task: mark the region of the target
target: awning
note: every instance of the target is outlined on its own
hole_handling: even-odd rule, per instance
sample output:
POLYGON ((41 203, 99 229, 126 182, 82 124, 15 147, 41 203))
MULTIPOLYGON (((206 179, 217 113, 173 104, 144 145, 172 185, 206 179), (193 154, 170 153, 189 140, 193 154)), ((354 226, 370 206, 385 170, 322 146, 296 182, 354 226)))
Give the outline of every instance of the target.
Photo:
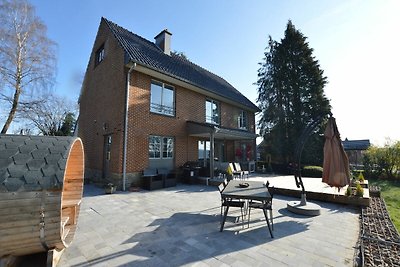
POLYGON ((187 129, 189 136, 193 136, 205 138, 210 138, 211 133, 214 133, 214 139, 233 140, 253 140, 257 138, 257 134, 252 133, 245 130, 236 129, 221 127, 217 125, 208 123, 202 123, 191 121, 187 121, 187 129))

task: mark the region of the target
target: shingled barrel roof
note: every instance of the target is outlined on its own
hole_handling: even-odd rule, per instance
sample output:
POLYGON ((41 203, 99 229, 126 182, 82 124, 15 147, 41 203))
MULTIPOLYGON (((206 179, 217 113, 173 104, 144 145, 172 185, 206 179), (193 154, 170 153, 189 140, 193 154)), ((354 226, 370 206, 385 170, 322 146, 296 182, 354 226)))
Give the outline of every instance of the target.
POLYGON ((102 18, 127 54, 130 61, 190 84, 217 95, 227 98, 244 106, 254 111, 259 111, 258 107, 254 104, 224 79, 193 63, 188 60, 174 54, 168 55, 163 52, 156 44, 145 39, 129 31, 106 19, 102 18))
POLYGON ((77 138, 73 137, 34 136, 8 135, 0 135, 0 192, 31 191, 38 191, 46 189, 62 189, 65 167, 71 146, 77 138))

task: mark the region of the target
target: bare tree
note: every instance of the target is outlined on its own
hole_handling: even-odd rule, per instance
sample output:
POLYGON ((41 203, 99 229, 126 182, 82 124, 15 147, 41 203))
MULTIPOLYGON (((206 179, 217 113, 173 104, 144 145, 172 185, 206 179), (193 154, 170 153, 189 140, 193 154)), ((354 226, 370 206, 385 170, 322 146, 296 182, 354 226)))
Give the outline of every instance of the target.
POLYGON ((29 106, 39 93, 49 89, 53 84, 55 75, 56 63, 55 52, 56 44, 46 37, 46 27, 42 22, 35 14, 34 7, 24 0, 0 0, 0 97, 2 109, 9 108, 8 116, 1 131, 2 134, 6 133, 11 123, 14 119, 21 103, 29 106))
POLYGON ((75 117, 78 110, 77 104, 66 98, 52 94, 48 94, 39 101, 32 102, 28 105, 24 103, 21 104, 19 117, 26 121, 23 129, 30 129, 30 131, 37 131, 41 134, 46 135, 72 135, 76 121, 75 117))

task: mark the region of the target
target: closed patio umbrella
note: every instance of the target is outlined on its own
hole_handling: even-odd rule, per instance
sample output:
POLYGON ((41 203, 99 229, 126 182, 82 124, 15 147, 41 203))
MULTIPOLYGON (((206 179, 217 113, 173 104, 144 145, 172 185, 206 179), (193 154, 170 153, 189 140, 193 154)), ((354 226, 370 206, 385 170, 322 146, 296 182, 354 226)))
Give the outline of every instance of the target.
POLYGON ((330 117, 324 135, 325 135, 324 156, 322 182, 326 183, 332 187, 338 187, 339 189, 350 183, 350 176, 349 161, 347 156, 345 152, 341 141, 339 132, 337 128, 336 122, 334 117, 330 117))

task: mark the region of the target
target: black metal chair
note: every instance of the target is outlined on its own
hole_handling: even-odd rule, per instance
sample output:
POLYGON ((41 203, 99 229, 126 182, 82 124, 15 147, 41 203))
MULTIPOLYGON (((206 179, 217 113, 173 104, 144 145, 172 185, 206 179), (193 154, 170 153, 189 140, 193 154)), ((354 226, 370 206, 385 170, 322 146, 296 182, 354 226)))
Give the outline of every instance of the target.
POLYGON ((244 215, 243 210, 245 207, 245 201, 239 200, 234 200, 227 198, 223 198, 222 196, 222 192, 224 189, 226 185, 223 184, 225 183, 221 183, 218 187, 218 189, 221 195, 221 218, 222 220, 223 208, 223 207, 227 208, 228 206, 230 207, 234 207, 241 208, 241 210, 242 224, 244 221, 244 215))
POLYGON ((274 191, 274 187, 270 187, 269 184, 269 182, 267 180, 266 186, 271 196, 271 200, 267 202, 262 201, 264 202, 259 201, 251 200, 248 205, 248 226, 249 228, 250 217, 250 213, 252 208, 255 209, 269 210, 270 216, 269 220, 270 220, 272 226, 272 230, 274 230, 273 221, 272 207, 272 203, 274 191))

